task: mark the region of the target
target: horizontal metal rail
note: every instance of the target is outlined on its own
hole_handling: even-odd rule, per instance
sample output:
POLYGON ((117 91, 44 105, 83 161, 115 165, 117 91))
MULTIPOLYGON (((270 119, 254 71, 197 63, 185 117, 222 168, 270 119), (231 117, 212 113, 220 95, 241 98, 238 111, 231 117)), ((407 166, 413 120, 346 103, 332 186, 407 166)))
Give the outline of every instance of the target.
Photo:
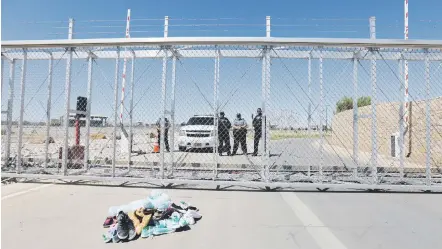
POLYGON ((377 190, 400 191, 427 191, 442 192, 442 185, 436 185, 431 186, 425 185, 377 185, 365 184, 343 183, 302 183, 296 182, 292 183, 282 182, 246 182, 224 181, 198 180, 172 179, 137 178, 117 177, 83 176, 71 175, 64 176, 58 175, 31 174, 2 173, 2 177, 15 177, 33 179, 73 180, 109 182, 140 183, 154 184, 166 186, 170 186, 171 184, 186 185, 195 185, 205 187, 230 186, 235 185, 247 187, 252 187, 278 189, 294 189, 305 190, 318 188, 322 189, 339 190, 377 190))
MULTIPOLYGON (((104 51, 94 51, 76 50, 73 59, 87 59, 93 52, 94 58, 105 59, 116 59, 119 53, 119 58, 142 58, 161 59, 165 57, 171 58, 174 54, 178 58, 215 58, 218 54, 224 58, 262 58, 262 49, 233 49, 229 48, 221 49, 204 49, 200 47, 196 49, 187 48, 186 50, 180 50, 173 53, 169 51, 159 50, 155 48, 139 47, 129 51, 120 50, 118 53, 116 49, 108 49, 104 51)), ((428 55, 422 52, 404 51, 400 51, 394 52, 386 50, 381 50, 374 55, 377 60, 398 60, 403 59, 411 61, 420 61, 425 60, 427 55, 429 61, 442 61, 442 52, 436 52, 428 55)), ((320 56, 318 51, 311 51, 307 47, 294 49, 286 48, 275 48, 269 52, 270 58, 303 59, 319 59, 320 56)), ((323 54, 323 59, 346 60, 354 59, 363 60, 371 60, 374 56, 366 56, 370 51, 364 48, 358 49, 357 53, 344 49, 341 51, 328 51, 323 54)), ((52 57, 54 59, 66 59, 68 55, 63 51, 51 51, 51 54, 40 49, 39 51, 27 51, 27 60, 48 60, 52 57)), ((2 53, 3 57, 10 59, 23 60, 23 53, 15 49, 3 49, 2 53)))
POLYGON ((34 40, 2 41, 2 48, 44 48, 67 47, 85 47, 98 46, 102 47, 125 46, 141 46, 152 45, 156 46, 173 45, 244 45, 283 46, 312 46, 335 47, 376 47, 383 48, 387 47, 394 48, 433 48, 442 49, 442 40, 411 40, 389 39, 366 39, 320 38, 284 38, 262 37, 167 37, 165 38, 117 38, 95 39, 75 39, 71 40, 67 39, 55 40, 34 40))

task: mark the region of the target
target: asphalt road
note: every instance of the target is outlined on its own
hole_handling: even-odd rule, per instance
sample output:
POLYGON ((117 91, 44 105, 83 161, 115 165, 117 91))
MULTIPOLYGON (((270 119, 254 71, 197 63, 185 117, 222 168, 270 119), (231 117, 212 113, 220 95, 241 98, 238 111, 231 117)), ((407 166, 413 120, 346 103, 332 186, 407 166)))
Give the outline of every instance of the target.
MULTIPOLYGON (((270 162, 279 165, 308 166, 319 166, 322 160, 323 167, 332 166, 352 165, 351 157, 342 157, 333 151, 330 146, 324 148, 322 159, 321 158, 318 139, 307 139, 302 138, 298 139, 275 140, 270 142, 270 162)), ((247 140, 248 153, 249 153, 247 158, 239 148, 238 155, 227 157, 225 152, 223 157, 216 155, 219 164, 232 164, 236 165, 253 163, 260 165, 262 164, 262 160, 261 156, 256 157, 252 157, 251 154, 253 151, 253 140, 247 140)), ((214 162, 214 157, 212 153, 190 152, 182 152, 174 151, 174 161, 180 163, 204 163, 209 164, 214 162)), ((149 153, 137 156, 132 156, 133 161, 159 162, 160 158, 159 154, 149 153)), ((171 157, 171 153, 165 153, 165 161, 170 163, 171 157)))
POLYGON ((8 249, 23 248, 43 248, 47 249, 72 248, 176 248, 184 249, 213 248, 268 248, 361 249, 386 248, 390 249, 441 248, 439 236, 442 226, 442 197, 437 194, 389 194, 375 193, 263 192, 184 190, 166 190, 173 200, 184 200, 200 208, 203 218, 188 231, 156 237, 152 239, 141 239, 123 244, 104 244, 100 236, 104 230, 102 226, 109 206, 122 204, 147 196, 151 189, 135 188, 60 185, 46 185, 23 183, 2 186, 1 246, 8 249))

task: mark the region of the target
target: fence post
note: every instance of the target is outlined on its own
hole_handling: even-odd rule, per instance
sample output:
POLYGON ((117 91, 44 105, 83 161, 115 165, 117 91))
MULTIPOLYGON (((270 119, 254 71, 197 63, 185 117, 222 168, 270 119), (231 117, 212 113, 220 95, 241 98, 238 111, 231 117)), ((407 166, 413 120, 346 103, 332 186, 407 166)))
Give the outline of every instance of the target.
POLYGON ((175 54, 174 53, 172 60, 172 73, 171 98, 171 128, 172 132, 170 141, 172 145, 171 155, 171 168, 168 176, 172 176, 175 165, 174 158, 174 154, 175 134, 175 127, 176 129, 175 122, 175 101, 176 93, 175 95, 176 79, 176 62, 177 58, 175 54))
POLYGON ((216 53, 214 69, 214 89, 213 87, 214 94, 213 92, 214 98, 214 103, 213 109, 214 115, 215 141, 213 151, 214 165, 213 180, 216 180, 217 175, 218 161, 218 154, 217 156, 218 148, 218 135, 219 137, 218 130, 218 98, 219 76, 219 71, 220 53, 218 49, 216 49, 216 53))
POLYGON ((53 68, 53 56, 51 52, 50 55, 49 65, 48 86, 47 90, 48 94, 47 102, 46 117, 46 131, 45 150, 45 154, 44 169, 46 169, 47 168, 49 156, 48 151, 49 147, 49 143, 51 120, 51 106, 52 88, 53 68))
MULTIPOLYGON (((117 134, 118 110, 118 93, 119 73, 119 69, 120 51, 120 47, 117 47, 117 56, 115 64, 115 69, 114 90, 114 115, 113 144, 112 165, 112 177, 115 177, 116 155, 116 138, 117 134)), ((123 134, 121 134, 122 138, 123 134)))
POLYGON ((131 95, 130 100, 129 119, 129 139, 128 137, 129 143, 128 163, 128 169, 130 172, 131 168, 131 163, 132 165, 131 156, 132 152, 133 140, 134 135, 133 134, 133 107, 134 87, 134 83, 135 63, 135 54, 132 50, 131 67, 131 72, 130 89, 130 93, 131 95))
MULTIPOLYGON (((311 138, 311 127, 312 113, 311 109, 312 101, 311 90, 312 76, 311 72, 312 66, 312 51, 309 52, 308 63, 308 97, 309 101, 308 106, 308 121, 307 119, 308 127, 308 137, 311 138)), ((307 177, 310 177, 311 175, 311 165, 308 165, 308 168, 307 177)))
POLYGON ((263 168, 261 173, 264 180, 267 182, 270 180, 269 158, 270 154, 269 150, 270 132, 270 124, 268 120, 269 108, 269 103, 268 105, 269 100, 270 82, 270 47, 267 46, 263 48, 262 74, 262 109, 264 121, 264 125, 262 127, 262 140, 263 138, 262 146, 263 150, 262 156, 263 168))
MULTIPOLYGON (((405 130, 404 123, 404 99, 402 98, 400 102, 399 113, 399 145, 400 169, 399 167, 400 175, 400 181, 403 181, 404 173, 404 162, 405 158, 404 141, 405 130)), ((401 53, 398 63, 399 78, 403 80, 402 74, 403 76, 403 66, 402 68, 403 62, 403 54, 401 53)), ((404 90, 404 85, 401 80, 400 89, 401 94, 404 90)))
POLYGON ((68 56, 66 64, 66 70, 65 91, 65 108, 64 129, 64 144, 62 152, 62 158, 63 162, 62 165, 63 175, 67 175, 68 157, 68 153, 69 145, 68 147, 69 137, 69 127, 70 103, 71 81, 71 73, 72 69, 71 69, 73 48, 69 47, 68 50, 68 56))
POLYGON ((162 112, 160 124, 160 156, 160 173, 162 180, 164 177, 164 158, 165 136, 165 124, 166 102, 166 95, 167 73, 167 58, 168 54, 166 48, 162 48, 164 53, 162 68, 162 96, 161 100, 162 112))
POLYGON ((356 166, 353 170, 353 176, 356 180, 357 176, 358 166, 359 166, 358 159, 359 161, 358 152, 359 145, 358 134, 358 121, 359 117, 358 110, 358 106, 357 102, 358 98, 358 65, 359 61, 357 57, 357 56, 356 52, 355 55, 353 59, 353 159, 356 165, 354 166, 356 166))
POLYGON ((68 34, 68 39, 73 39, 74 29, 74 19, 72 18, 69 19, 68 34))
POLYGON ((266 16, 266 36, 267 38, 271 37, 271 18, 270 16, 266 16))
MULTIPOLYGON (((376 57, 376 52, 375 48, 371 48, 371 70, 372 92, 372 104, 371 102, 372 110, 372 133, 371 131, 372 149, 371 160, 372 172, 373 184, 377 184, 377 126, 377 117, 376 113, 377 97, 377 88, 376 57)), ((370 17, 370 39, 376 39, 375 26, 375 17, 370 17)))
POLYGON ((3 54, 1 57, 1 78, 0 76, 1 84, 1 92, 3 92, 4 78, 3 80, 4 72, 5 62, 3 54))
POLYGON ((323 166, 324 162, 323 157, 324 152, 322 151, 324 150, 323 146, 324 140, 323 129, 324 109, 324 104, 323 83, 323 54, 322 47, 320 47, 319 70, 319 75, 320 95, 320 125, 319 129, 320 135, 320 158, 319 173, 319 177, 321 184, 323 181, 323 166))
POLYGON ((89 157, 89 153, 90 133, 90 128, 91 110, 91 106, 92 100, 91 102, 92 94, 92 85, 93 65, 93 58, 92 53, 90 53, 88 59, 88 71, 87 92, 87 105, 86 112, 87 110, 86 119, 86 128, 85 147, 84 168, 84 169, 88 169, 89 157))
POLYGON ((9 88, 8 92, 7 113, 7 120, 6 139, 6 143, 5 160, 5 164, 9 166, 10 151, 11 145, 12 123, 12 114, 14 98, 14 90, 15 68, 15 61, 13 58, 11 61, 10 59, 9 78, 9 88))
POLYGON ((164 37, 167 38, 168 36, 168 31, 169 17, 167 16, 165 16, 164 21, 164 37))
POLYGON ((270 123, 269 114, 271 113, 269 104, 270 102, 270 95, 271 73, 271 59, 270 54, 272 50, 272 47, 268 47, 266 55, 265 54, 266 60, 266 92, 265 90, 266 96, 266 113, 265 117, 266 125, 265 123, 266 131, 266 137, 265 135, 266 141, 265 143, 266 147, 266 168, 267 182, 271 181, 270 176, 270 136, 271 138, 270 129, 270 123))
POLYGON ((426 48, 425 67, 426 89, 426 96, 425 100, 426 108, 426 183, 427 185, 431 185, 431 116, 430 95, 430 71, 429 52, 426 48))
MULTIPOLYGON (((268 106, 269 99, 270 77, 270 47, 266 46, 264 50, 263 59, 263 107, 262 111, 264 115, 264 124, 262 127, 262 132, 263 146, 264 148, 262 158, 263 156, 264 172, 263 171, 264 181, 269 182, 270 180, 270 171, 269 167, 270 163, 270 154, 269 150, 270 146, 269 147, 270 137, 270 123, 268 118, 269 110, 269 104, 268 106)), ((270 16, 266 16, 266 37, 269 38, 271 37, 271 21, 270 16)))
MULTIPOLYGON (((73 48, 68 46, 68 56, 66 62, 66 69, 65 92, 65 107, 64 130, 64 143, 62 151, 62 167, 63 175, 67 175, 68 159, 68 155, 69 145, 68 147, 69 139, 69 125, 70 103, 71 81, 71 73, 72 69, 71 68, 72 62, 73 48)), ((69 20, 68 35, 68 39, 73 39, 74 20, 71 17, 69 20)))
POLYGON ((21 78, 21 85, 20 106, 20 111, 19 124, 18 145, 17 163, 16 170, 17 174, 21 174, 22 158, 22 152, 21 154, 22 149, 23 129, 24 108, 25 88, 26 79, 27 61, 27 50, 26 47, 23 51, 22 71, 21 78))

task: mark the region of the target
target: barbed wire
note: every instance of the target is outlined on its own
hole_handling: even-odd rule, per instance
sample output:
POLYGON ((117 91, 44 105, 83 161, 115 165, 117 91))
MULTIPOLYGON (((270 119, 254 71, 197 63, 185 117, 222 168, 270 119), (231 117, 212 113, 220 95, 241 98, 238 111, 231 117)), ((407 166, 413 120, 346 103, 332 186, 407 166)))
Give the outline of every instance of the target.
MULTIPOLYGON (((311 35, 327 33, 345 37, 345 34, 352 34, 351 37, 365 36, 364 34, 368 34, 369 25, 368 18, 303 18, 281 17, 272 17, 271 30, 273 35, 277 36, 279 32, 283 32, 286 36, 288 32, 293 36, 307 32, 311 35)), ((203 18, 169 17, 168 31, 170 36, 186 32, 196 35, 199 33, 209 35, 218 33, 223 36, 229 33, 234 33, 241 32, 245 34, 256 35, 256 32, 265 32, 266 28, 265 18, 224 17, 208 18, 203 18)), ((96 38, 101 36, 118 35, 124 36, 126 19, 101 19, 79 20, 74 19, 74 35, 84 38, 96 38)), ((154 18, 140 17, 142 18, 131 18, 131 28, 130 33, 134 35, 139 34, 159 35, 164 32, 164 23, 165 18, 154 18)), ((44 21, 24 21, 19 23, 25 25, 36 25, 47 26, 46 36, 50 37, 64 35, 68 35, 68 20, 46 20, 44 21), (52 32, 48 30, 61 30, 66 28, 66 32, 52 32)), ((385 23, 382 19, 378 19, 376 24, 377 34, 383 37, 397 37, 403 30, 402 20, 389 20, 385 23)), ((412 24, 417 29, 429 29, 433 30, 442 29, 442 20, 427 20, 421 19, 412 24)), ((423 37, 417 34, 416 38, 423 37)))

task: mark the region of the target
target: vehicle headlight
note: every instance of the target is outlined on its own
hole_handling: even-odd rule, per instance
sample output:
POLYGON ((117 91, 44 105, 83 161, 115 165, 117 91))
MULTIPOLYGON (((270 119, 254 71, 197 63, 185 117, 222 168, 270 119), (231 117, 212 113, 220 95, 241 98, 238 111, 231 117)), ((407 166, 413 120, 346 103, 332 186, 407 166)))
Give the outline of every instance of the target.
POLYGON ((184 130, 180 130, 179 135, 180 136, 186 136, 186 132, 184 130))

